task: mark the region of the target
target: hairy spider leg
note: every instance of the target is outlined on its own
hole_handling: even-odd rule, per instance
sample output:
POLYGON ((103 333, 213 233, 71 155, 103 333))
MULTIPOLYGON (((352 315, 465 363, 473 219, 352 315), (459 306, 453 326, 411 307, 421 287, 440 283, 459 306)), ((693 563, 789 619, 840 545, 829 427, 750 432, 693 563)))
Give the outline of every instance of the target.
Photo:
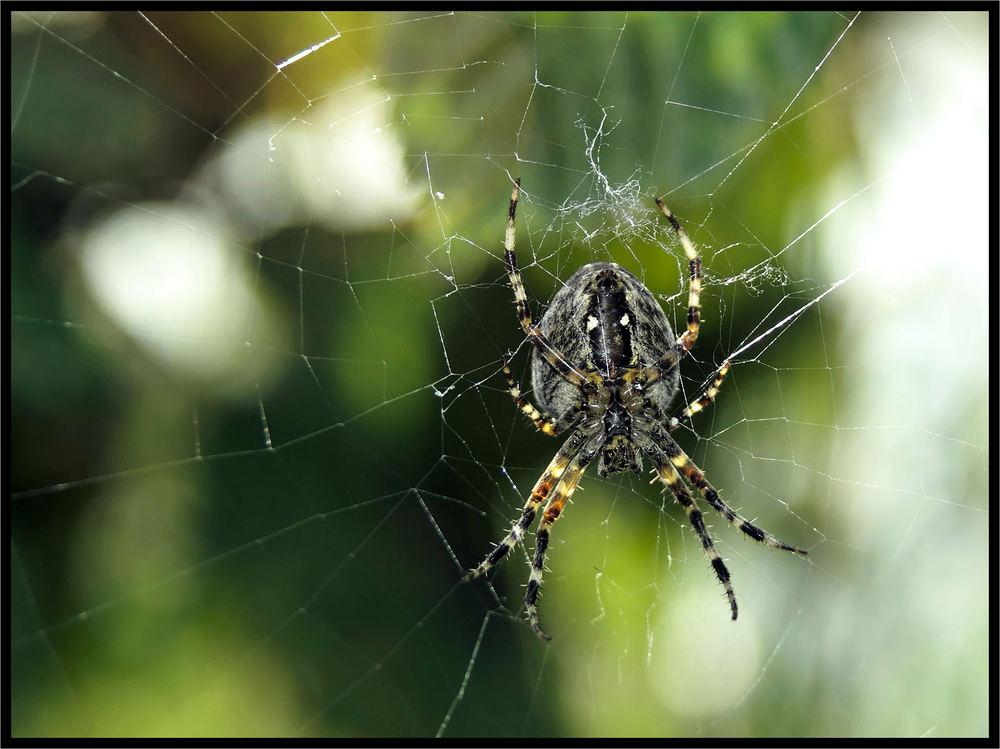
POLYGON ((597 454, 603 441, 602 437, 579 452, 572 462, 543 509, 542 517, 536 535, 536 545, 525 596, 526 611, 533 631, 543 640, 552 640, 540 627, 536 602, 540 590, 544 566, 544 562, 549 540, 550 528, 559 517, 565 505, 575 490, 587 466, 597 454))
POLYGON ((687 328, 677 339, 674 345, 653 365, 644 370, 648 383, 652 383, 675 367, 683 357, 693 346, 698 336, 700 325, 700 295, 702 287, 701 260, 693 243, 676 218, 663 202, 657 198, 656 203, 670 222, 681 243, 689 262, 689 295, 687 315, 687 328))
POLYGON ((462 581, 467 582, 485 574, 502 560, 511 548, 517 545, 523 538, 527 529, 535 519, 537 508, 541 502, 547 498, 583 445, 584 437, 578 432, 574 432, 566 441, 536 483, 522 510, 522 517, 516 521, 506 536, 479 565, 464 576, 462 581))
POLYGON ((690 402, 681 415, 668 419, 668 430, 672 431, 701 411, 715 399, 719 391, 721 384, 730 368, 730 362, 727 360, 722 366, 717 376, 714 381, 705 391, 700 397, 690 402))
POLYGON ((689 280, 689 299, 687 315, 687 328, 683 334, 679 336, 676 343, 686 351, 691 349, 699 333, 700 320, 701 260, 692 242, 673 214, 662 201, 656 199, 656 203, 670 222, 681 243, 689 262, 690 275, 689 280))
POLYGON ((732 524, 749 537, 768 546, 793 552, 802 555, 807 555, 808 552, 781 541, 771 534, 748 521, 724 502, 716 490, 706 479, 703 473, 673 439, 658 427, 654 427, 650 432, 659 447, 665 452, 671 463, 686 479, 694 487, 698 490, 709 504, 732 524))
POLYGON ((703 514, 698 508, 694 500, 683 484, 680 475, 670 461, 662 459, 660 451, 655 449, 647 451, 655 464, 656 477, 660 479, 673 494, 675 499, 684 509, 692 526, 699 536, 704 550, 716 575, 724 587, 731 607, 733 621, 737 618, 738 610, 735 595, 731 584, 729 572, 717 551, 704 523, 703 514))
POLYGON ((517 406, 535 425, 538 430, 550 435, 556 435, 558 431, 555 424, 555 418, 543 413, 521 393, 519 386, 510 369, 508 361, 503 361, 503 370, 508 388, 517 406))
POLYGON ((588 384, 588 376, 568 361, 551 343, 533 322, 528 301, 514 251, 515 241, 515 213, 519 194, 520 178, 515 181, 509 206, 505 240, 505 260, 511 285, 513 289, 520 322, 523 330, 527 337, 554 369, 573 385, 582 388, 588 384))

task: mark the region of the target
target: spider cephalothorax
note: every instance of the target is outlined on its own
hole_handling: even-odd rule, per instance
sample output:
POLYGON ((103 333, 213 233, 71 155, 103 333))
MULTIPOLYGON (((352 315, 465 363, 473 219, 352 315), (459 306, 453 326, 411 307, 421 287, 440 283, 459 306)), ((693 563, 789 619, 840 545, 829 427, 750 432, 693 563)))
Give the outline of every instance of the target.
POLYGON ((598 472, 603 476, 626 471, 640 472, 644 455, 652 462, 654 472, 684 508, 729 599, 733 619, 737 619, 737 607, 728 572, 705 527, 702 515, 684 484, 685 479, 716 510, 748 536, 767 545, 803 554, 807 552, 784 543, 746 520, 728 506, 668 433, 713 401, 730 365, 725 361, 712 385, 677 417, 664 416, 679 387, 679 362, 697 339, 700 321, 701 260, 677 220, 661 201, 656 201, 681 241, 690 265, 687 329, 676 339, 658 302, 638 278, 614 263, 595 262, 581 267, 555 295, 540 322, 534 325, 514 252, 514 221, 520 183, 517 179, 511 196, 505 243, 505 259, 523 330, 533 344, 532 381, 542 412, 522 395, 505 361, 503 369, 515 403, 543 432, 554 435, 569 430, 571 434, 535 485, 519 519, 507 535, 465 580, 481 576, 498 563, 523 537, 544 502, 525 599, 530 625, 541 638, 549 639, 539 626, 536 604, 551 527, 561 513, 589 463, 598 458, 598 472))

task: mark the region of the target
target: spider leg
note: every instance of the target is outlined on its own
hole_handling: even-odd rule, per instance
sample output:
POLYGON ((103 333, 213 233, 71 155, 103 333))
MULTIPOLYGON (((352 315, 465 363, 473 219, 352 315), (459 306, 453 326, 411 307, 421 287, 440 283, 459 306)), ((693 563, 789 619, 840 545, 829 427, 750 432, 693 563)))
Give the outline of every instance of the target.
POLYGON ((656 198, 656 203, 670 222, 681 243, 689 262, 690 271, 689 286, 689 301, 687 315, 687 330, 678 338, 676 343, 686 351, 690 350, 698 336, 700 321, 701 261, 693 243, 670 210, 665 205, 662 201, 656 198))
POLYGON ((701 471, 673 439, 658 427, 650 431, 658 446, 665 452, 671 463, 702 495, 709 504, 732 524, 749 537, 766 545, 804 555, 808 552, 781 541, 771 534, 748 521, 724 502, 716 490, 707 480, 701 471))
POLYGON ((575 490, 586 468, 595 456, 604 438, 597 440, 592 445, 579 452, 558 484, 555 491, 545 505, 537 533, 535 550, 525 596, 526 611, 533 631, 543 640, 552 640, 540 627, 536 603, 542 580, 546 551, 548 546, 550 529, 560 515, 565 505, 575 490))
POLYGON ((509 362, 504 361, 503 370, 508 388, 518 407, 535 425, 538 430, 550 435, 555 435, 557 431, 554 419, 549 414, 544 414, 523 395, 509 367, 509 362))
POLYGON ((535 518, 538 505, 547 498, 550 492, 564 474, 571 461, 583 446, 584 438, 580 432, 574 432, 566 441, 537 481, 522 510, 522 514, 505 537, 480 564, 465 575, 462 581, 467 582, 483 575, 502 560, 509 550, 518 544, 535 518))
POLYGON ((520 183, 519 177, 515 182, 509 206, 507 226, 505 236, 505 260, 511 285, 514 292, 520 323, 524 332, 528 338, 550 365, 572 384, 582 388, 588 383, 587 375, 568 361, 551 343, 538 326, 533 323, 528 301, 514 251, 515 241, 515 215, 520 183))
POLYGON ((731 363, 727 360, 720 369, 719 373, 714 381, 699 398, 693 401, 686 407, 681 415, 677 417, 673 417, 668 420, 668 430, 672 431, 688 420, 695 414, 701 411, 715 399, 719 391, 721 384, 729 370, 731 363))
POLYGON ((681 243, 689 262, 689 297, 687 315, 687 328, 677 339, 674 345, 652 366, 646 368, 644 372, 649 383, 658 379, 674 367, 693 346, 698 336, 700 325, 700 296, 702 284, 701 260, 693 243, 672 213, 661 200, 656 199, 656 203, 670 222, 681 243))
POLYGON ((663 460, 659 451, 655 449, 647 452, 655 463, 657 476, 670 490, 679 504, 683 507, 692 526, 698 534, 705 552, 715 573, 725 589, 732 611, 732 619, 736 621, 738 609, 734 592, 730 580, 730 574, 717 551, 704 523, 703 515, 684 485, 678 472, 669 460, 663 460))

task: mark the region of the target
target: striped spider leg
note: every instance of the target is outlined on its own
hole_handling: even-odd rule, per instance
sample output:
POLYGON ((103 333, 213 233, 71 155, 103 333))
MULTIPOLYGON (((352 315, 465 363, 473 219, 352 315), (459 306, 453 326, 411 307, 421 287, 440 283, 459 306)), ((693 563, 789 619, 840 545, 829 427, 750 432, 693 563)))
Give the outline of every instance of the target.
POLYGON ((519 543, 534 520, 539 504, 548 498, 549 494, 559 481, 574 458, 580 451, 585 440, 583 435, 577 431, 568 438, 536 483, 522 510, 522 514, 505 537, 479 565, 464 576, 463 582, 467 582, 485 574, 503 559, 510 549, 519 543))
POLYGON ((693 346, 698 336, 700 328, 700 296, 702 288, 702 267, 700 257, 693 243, 676 218, 663 202, 657 198, 655 202, 669 221, 681 243, 689 263, 689 294, 686 329, 656 363, 644 370, 646 384, 650 384, 677 366, 683 357, 693 346))
POLYGON ((692 526, 698 535, 704 550, 718 578, 724 587, 730 604, 733 619, 737 619, 737 605, 735 595, 730 580, 730 573, 718 553, 704 523, 703 515, 684 485, 676 469, 669 459, 664 460, 660 451, 652 447, 646 451, 656 466, 652 472, 660 479, 673 494, 676 500, 684 509, 692 526))
POLYGON ((535 425, 538 430, 553 436, 557 434, 555 420, 547 414, 543 413, 523 395, 509 367, 509 361, 505 360, 502 365, 508 389, 518 407, 535 425))
POLYGON ((541 583, 549 537, 551 527, 559 517, 566 503, 572 496, 586 468, 596 455, 604 441, 603 434, 597 434, 590 439, 587 444, 575 457, 543 509, 542 516, 536 535, 536 545, 525 597, 526 610, 533 631, 545 641, 552 640, 540 627, 536 603, 541 583))
POLYGON ((645 431, 654 442, 643 451, 653 459, 655 466, 653 472, 666 486, 685 510, 693 527, 698 535, 715 573, 724 587, 731 607, 733 621, 737 618, 737 604, 730 580, 730 574, 722 559, 718 554, 703 521, 703 515, 681 481, 681 476, 702 495, 709 505, 733 525, 750 538, 767 546, 793 552, 805 556, 808 552, 779 540, 773 535, 750 522, 722 500, 717 490, 708 482, 703 473, 670 435, 655 422, 662 421, 656 414, 645 431))
POLYGON ((713 382, 704 392, 701 396, 691 402, 679 416, 671 417, 667 422, 668 430, 672 431, 690 419, 715 400, 724 379, 730 368, 730 363, 727 359, 721 367, 717 376, 713 382))
POLYGON ((710 484, 701 471, 670 435, 663 431, 658 427, 654 427, 651 431, 653 438, 669 459, 671 463, 684 477, 691 486, 695 487, 713 508, 728 521, 749 537, 768 546, 793 552, 802 555, 808 555, 807 551, 781 541, 768 532, 754 525, 724 502, 715 488, 710 484))
MULTIPOLYGON (((598 450, 591 445, 584 449, 585 434, 574 426, 584 418, 587 410, 584 399, 572 424, 574 430, 538 480, 522 510, 522 514, 505 537, 477 567, 466 574, 462 581, 469 581, 485 574, 505 557, 509 550, 520 542, 536 516, 538 506, 547 499, 536 538, 536 550, 525 598, 526 607, 533 630, 544 639, 549 639, 538 624, 536 603, 550 528, 575 489, 584 470, 598 450)), ((514 251, 515 232, 514 223, 520 183, 519 178, 515 183, 510 201, 505 239, 505 259, 522 329, 535 347, 561 376, 581 390, 592 390, 591 378, 571 364, 548 340, 533 321, 514 251)), ((561 431, 553 418, 543 413, 522 394, 510 370, 508 361, 504 361, 503 369, 508 388, 518 408, 543 432, 554 436, 561 431)))
POLYGON ((533 322, 527 297, 514 251, 515 241, 515 214, 519 196, 520 178, 515 183, 509 205, 507 226, 505 236, 505 260, 511 285, 514 291, 520 324, 525 334, 537 350, 560 375, 573 385, 579 388, 593 389, 593 381, 582 371, 568 361, 541 331, 540 327, 533 322))

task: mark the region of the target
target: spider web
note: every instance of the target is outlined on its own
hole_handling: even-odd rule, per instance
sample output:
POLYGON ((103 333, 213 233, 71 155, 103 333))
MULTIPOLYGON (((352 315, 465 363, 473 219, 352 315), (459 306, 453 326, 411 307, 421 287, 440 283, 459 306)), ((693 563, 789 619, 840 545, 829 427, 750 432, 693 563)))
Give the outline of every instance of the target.
POLYGON ((986 13, 677 13, 661 14, 47 13, 11 13, 11 415, 9 481, 12 735, 581 736, 986 735, 987 731, 987 265, 986 13), (700 339, 683 365, 677 408, 701 393, 727 358, 734 364, 717 401, 676 436, 728 502, 779 538, 810 550, 806 560, 753 544, 718 518, 705 515, 742 606, 736 623, 682 510, 645 476, 586 477, 553 533, 539 613, 554 642, 540 643, 522 618, 529 549, 518 548, 487 582, 458 582, 506 531, 559 442, 536 432, 512 404, 499 367, 505 355, 530 397, 530 369, 501 255, 504 219, 513 178, 522 178, 516 247, 535 316, 583 262, 613 260, 642 278, 680 331, 687 305, 686 259, 652 198, 662 197, 700 248, 705 276, 700 339))

